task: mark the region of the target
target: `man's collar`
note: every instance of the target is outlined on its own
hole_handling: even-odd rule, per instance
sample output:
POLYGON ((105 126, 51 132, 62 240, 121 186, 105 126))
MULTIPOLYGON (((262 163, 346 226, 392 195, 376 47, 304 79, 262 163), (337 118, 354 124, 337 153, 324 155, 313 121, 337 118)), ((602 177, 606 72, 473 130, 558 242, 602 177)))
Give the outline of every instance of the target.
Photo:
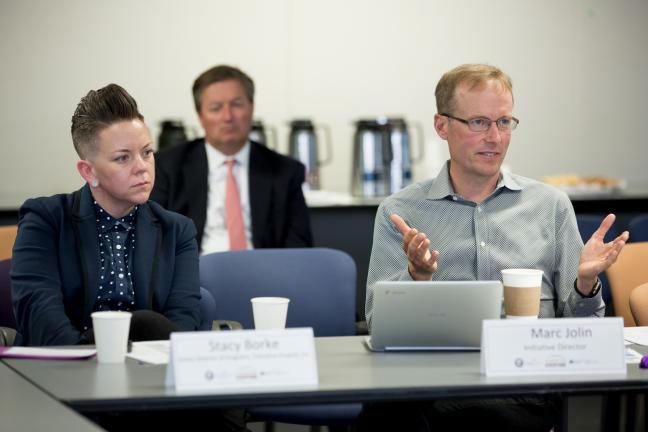
MULTIPOLYGON (((456 195, 450 179, 449 170, 450 159, 443 166, 434 180, 433 180, 426 199, 435 200, 444 199, 447 197, 451 197, 456 195)), ((506 188, 514 191, 521 190, 522 187, 511 174, 508 170, 500 170, 500 178, 496 187, 496 191, 502 188, 506 188)))
POLYGON ((449 165, 450 161, 447 161, 442 167, 437 176, 433 179, 427 198, 433 200, 437 200, 446 198, 446 197, 454 195, 454 191, 450 181, 449 172, 449 165))
POLYGON ((507 169, 505 170, 500 170, 501 176, 496 189, 500 189, 500 188, 504 187, 510 190, 515 191, 522 190, 523 186, 511 175, 510 171, 507 169))
POLYGON ((225 161, 233 159, 240 165, 247 165, 249 160, 250 146, 250 141, 248 140, 240 150, 236 153, 234 155, 228 156, 224 154, 213 146, 211 145, 205 140, 205 146, 209 165, 210 169, 218 167, 224 164, 225 161))

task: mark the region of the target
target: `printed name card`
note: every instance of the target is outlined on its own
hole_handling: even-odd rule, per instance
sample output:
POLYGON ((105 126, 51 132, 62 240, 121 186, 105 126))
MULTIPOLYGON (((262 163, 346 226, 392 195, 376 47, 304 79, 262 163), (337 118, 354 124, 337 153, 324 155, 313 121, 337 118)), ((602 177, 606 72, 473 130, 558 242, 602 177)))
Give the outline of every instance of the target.
POLYGON ((623 318, 561 318, 559 319, 515 320, 484 320, 482 330, 481 363, 482 374, 489 376, 505 376, 573 374, 623 374, 627 372, 625 361, 625 349, 623 337, 623 318))
POLYGON ((251 330, 204 332, 188 332, 172 333, 170 341, 170 355, 166 376, 166 385, 180 391, 223 390, 241 390, 274 387, 281 388, 317 386, 318 380, 315 346, 312 328, 292 328, 294 329, 257 331, 251 330))

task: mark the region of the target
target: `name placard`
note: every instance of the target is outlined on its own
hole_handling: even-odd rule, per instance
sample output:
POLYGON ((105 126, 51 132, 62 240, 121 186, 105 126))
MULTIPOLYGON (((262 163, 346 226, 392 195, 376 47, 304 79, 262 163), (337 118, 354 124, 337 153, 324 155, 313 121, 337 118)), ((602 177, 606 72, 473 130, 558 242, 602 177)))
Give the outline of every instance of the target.
POLYGON ((623 336, 623 318, 569 318, 526 320, 484 320, 482 330, 481 363, 482 374, 489 376, 505 376, 575 374, 623 374, 627 372, 625 361, 625 350, 623 336))
POLYGON ((188 332, 172 333, 170 341, 170 355, 166 376, 166 385, 180 391, 221 390, 237 390, 273 387, 283 388, 316 386, 318 382, 317 366, 313 332, 311 328, 292 328, 294 329, 260 331, 250 330, 207 332, 188 332))

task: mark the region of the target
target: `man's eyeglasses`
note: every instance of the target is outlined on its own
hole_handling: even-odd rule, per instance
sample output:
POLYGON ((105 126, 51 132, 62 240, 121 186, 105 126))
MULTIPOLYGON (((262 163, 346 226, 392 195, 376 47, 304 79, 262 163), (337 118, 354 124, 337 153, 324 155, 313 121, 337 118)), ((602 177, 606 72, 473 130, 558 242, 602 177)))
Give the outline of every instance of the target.
POLYGON ((497 127, 500 132, 510 132, 516 129, 519 123, 518 119, 514 117, 503 117, 494 121, 485 117, 477 117, 469 119, 463 119, 449 115, 450 114, 441 113, 441 115, 460 122, 466 124, 471 131, 476 132, 484 132, 488 130, 493 122, 495 122, 497 127))

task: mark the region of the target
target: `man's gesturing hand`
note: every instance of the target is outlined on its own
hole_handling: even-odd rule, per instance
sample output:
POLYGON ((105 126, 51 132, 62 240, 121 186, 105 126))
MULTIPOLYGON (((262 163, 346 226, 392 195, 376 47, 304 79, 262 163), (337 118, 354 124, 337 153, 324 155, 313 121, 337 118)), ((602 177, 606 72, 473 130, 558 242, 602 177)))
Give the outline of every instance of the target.
POLYGON ((425 234, 413 228, 409 227, 402 217, 396 214, 391 214, 390 220, 403 236, 402 247, 408 259, 408 270, 413 280, 430 280, 433 274, 437 269, 438 265, 437 261, 439 254, 437 250, 430 251, 430 241, 425 234))

